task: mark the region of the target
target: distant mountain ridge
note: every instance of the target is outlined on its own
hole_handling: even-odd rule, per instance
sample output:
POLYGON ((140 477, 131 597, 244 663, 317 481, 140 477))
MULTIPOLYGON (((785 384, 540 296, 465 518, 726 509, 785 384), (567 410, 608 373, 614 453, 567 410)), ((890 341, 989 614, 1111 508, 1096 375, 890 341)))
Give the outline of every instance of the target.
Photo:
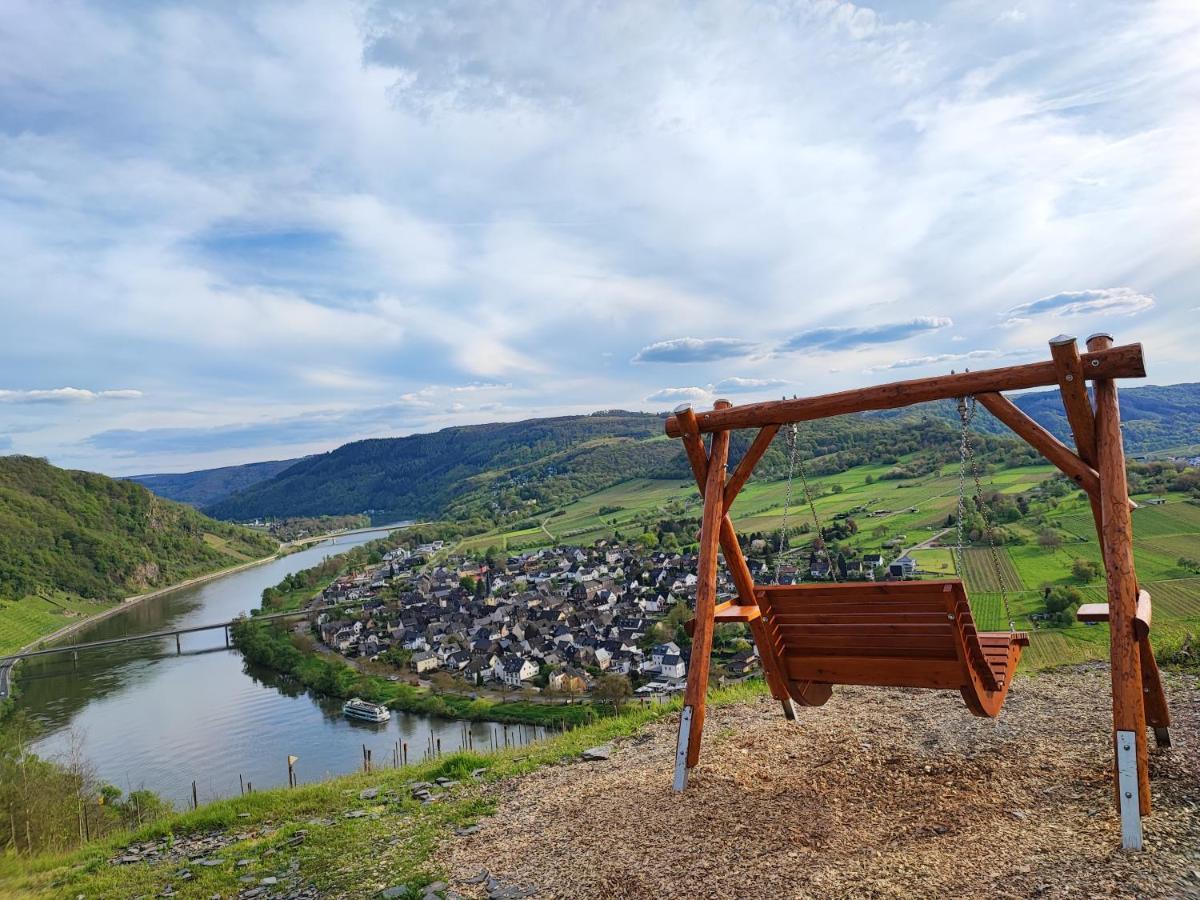
MULTIPOLYGON (((1183 383, 1158 387, 1154 385, 1122 387, 1119 392, 1122 426, 1127 454, 1136 455, 1200 444, 1200 383, 1183 383)), ((1017 406, 1069 446, 1073 446, 1073 440, 1058 390, 1013 394, 1012 399, 1017 406)), ((919 414, 936 416, 957 426, 959 419, 955 401, 946 400, 907 409, 870 414, 884 419, 919 414)), ((1009 429, 980 407, 973 422, 975 430, 992 434, 1007 434, 1009 429)))
MULTIPOLYGON (((285 471, 210 506, 206 511, 219 518, 243 520, 255 517, 342 514, 367 511, 396 518, 443 517, 489 524, 527 519, 536 526, 537 518, 579 497, 633 478, 690 478, 690 471, 678 442, 664 437, 664 415, 608 410, 588 415, 449 428, 434 433, 355 442, 295 464, 285 471)), ((871 420, 861 416, 847 416, 827 421, 800 425, 798 446, 814 473, 834 472, 871 461, 890 462, 909 452, 932 451, 944 457, 958 445, 955 433, 947 423, 930 418, 920 422, 871 420)), ((783 439, 777 439, 756 470, 764 477, 781 476, 787 467, 783 439)), ((736 460, 753 437, 746 431, 734 436, 730 455, 736 460)), ((988 444, 1003 448, 1014 445, 1002 438, 990 438, 988 444)))
POLYGON ((181 473, 148 474, 129 476, 123 479, 140 483, 159 496, 200 508, 216 503, 232 494, 273 477, 306 458, 302 457, 292 459, 260 462, 181 473))
MULTIPOLYGON (((403 518, 444 516, 493 521, 522 514, 531 517, 584 494, 636 477, 688 478, 689 470, 677 443, 663 437, 664 415, 612 410, 586 415, 448 428, 435 433, 352 442, 329 452, 294 461, 266 478, 256 469, 249 484, 204 506, 207 513, 222 519, 347 514, 373 510, 403 518)), ((889 461, 908 449, 944 449, 953 438, 959 420, 952 400, 913 407, 801 424, 799 434, 801 454, 817 460, 813 471, 837 471, 852 464, 889 461), (912 422, 933 422, 939 426, 911 433, 912 422)), ((1122 388, 1121 400, 1127 447, 1131 455, 1200 443, 1200 383, 1122 388)), ((1066 442, 1072 442, 1057 390, 1016 395, 1015 403, 1066 442)), ((780 438, 758 466, 758 475, 778 478, 787 468, 780 438)), ((1008 429, 980 408, 972 428, 1002 442, 1011 438, 1008 429)), ((735 434, 731 456, 736 459, 751 435, 735 434)), ((210 471, 233 479, 238 467, 210 471)), ((187 474, 203 484, 205 471, 187 474)))

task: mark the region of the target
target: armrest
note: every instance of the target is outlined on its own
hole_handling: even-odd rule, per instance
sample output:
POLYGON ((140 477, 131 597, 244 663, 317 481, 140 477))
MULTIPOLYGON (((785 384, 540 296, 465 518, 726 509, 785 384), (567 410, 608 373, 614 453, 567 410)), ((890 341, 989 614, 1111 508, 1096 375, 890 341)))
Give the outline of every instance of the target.
MULTIPOLYGON (((1151 598, 1148 592, 1144 590, 1139 590, 1135 615, 1133 624, 1135 635, 1138 639, 1144 639, 1148 636, 1151 624, 1152 609, 1151 598)), ((1081 622, 1106 622, 1110 621, 1109 607, 1107 603, 1082 604, 1077 611, 1077 620, 1081 622)))

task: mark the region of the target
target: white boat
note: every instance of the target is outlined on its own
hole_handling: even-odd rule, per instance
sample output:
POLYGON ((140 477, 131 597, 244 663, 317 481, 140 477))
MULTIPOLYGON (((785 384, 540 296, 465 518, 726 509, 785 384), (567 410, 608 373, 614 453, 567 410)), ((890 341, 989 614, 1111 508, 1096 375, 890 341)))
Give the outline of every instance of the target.
POLYGON ((377 723, 387 722, 390 718, 390 712, 386 706, 371 703, 359 698, 352 698, 343 705, 343 714, 347 717, 377 723))

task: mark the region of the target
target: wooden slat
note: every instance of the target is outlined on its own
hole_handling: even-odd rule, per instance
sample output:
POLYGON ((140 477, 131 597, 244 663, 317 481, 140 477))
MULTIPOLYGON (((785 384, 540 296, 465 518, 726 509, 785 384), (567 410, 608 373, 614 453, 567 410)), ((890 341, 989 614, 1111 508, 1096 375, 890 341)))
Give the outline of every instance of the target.
POLYGON ((776 621, 776 626, 782 634, 797 632, 810 633, 820 635, 893 635, 899 637, 940 637, 949 638, 954 632, 945 622, 924 624, 868 623, 841 623, 783 622, 776 621))
POLYGON ((926 626, 930 627, 937 626, 949 627, 945 612, 914 613, 876 612, 867 613, 834 611, 830 612, 803 611, 805 612, 774 612, 769 619, 776 624, 846 625, 848 626, 886 624, 916 627, 926 626))
POLYGON ((918 660, 884 657, 832 657, 803 656, 785 658, 786 671, 794 680, 823 682, 833 684, 849 684, 921 687, 943 689, 958 689, 962 683, 962 671, 956 660, 918 660))
MULTIPOLYGON (((1057 384, 1057 373, 1053 360, 1031 364, 932 377, 850 390, 813 397, 757 403, 697 414, 698 430, 705 433, 729 429, 758 427, 819 419, 861 411, 898 408, 924 402, 978 394, 990 391, 1007 391, 1049 386, 1057 384)), ((1140 344, 1132 344, 1083 355, 1084 370, 1089 378, 1145 377, 1145 368, 1140 344)), ((678 415, 666 419, 665 430, 670 437, 680 437, 678 415)))
POLYGON ((934 581, 813 583, 794 585, 758 585, 755 589, 775 598, 782 595, 803 595, 812 593, 859 594, 871 596, 902 596, 926 594, 941 594, 948 591, 964 591, 962 579, 943 579, 934 581))

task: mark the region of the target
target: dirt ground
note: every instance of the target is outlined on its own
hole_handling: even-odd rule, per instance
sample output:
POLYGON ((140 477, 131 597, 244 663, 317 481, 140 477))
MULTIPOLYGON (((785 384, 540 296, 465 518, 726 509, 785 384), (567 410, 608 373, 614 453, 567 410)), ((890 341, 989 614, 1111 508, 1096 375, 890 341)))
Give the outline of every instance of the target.
POLYGON ((440 860, 456 879, 453 888, 469 896, 487 895, 469 881, 484 869, 504 884, 534 886, 539 897, 737 897, 1200 897, 1200 678, 1166 675, 1174 747, 1159 751, 1150 738, 1154 813, 1145 820, 1145 852, 1121 852, 1111 775, 1109 681, 1107 666, 1095 665, 1018 679, 998 721, 973 718, 955 693, 841 687, 823 708, 803 710, 799 723, 787 723, 772 700, 710 710, 701 760, 682 796, 670 792, 677 716, 616 745, 609 761, 565 763, 495 787, 499 809, 474 835, 453 838, 440 849, 440 860))

